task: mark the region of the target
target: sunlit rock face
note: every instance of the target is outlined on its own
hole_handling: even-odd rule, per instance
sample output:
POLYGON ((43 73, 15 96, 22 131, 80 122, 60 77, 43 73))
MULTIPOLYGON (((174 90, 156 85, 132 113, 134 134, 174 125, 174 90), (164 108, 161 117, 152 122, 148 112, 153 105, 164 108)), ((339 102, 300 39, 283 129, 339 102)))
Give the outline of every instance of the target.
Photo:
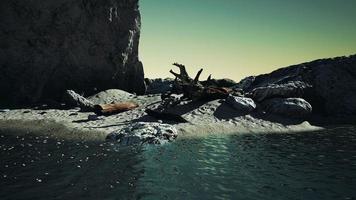
POLYGON ((52 99, 57 100, 61 99, 66 89, 72 89, 85 95, 90 95, 98 91, 111 88, 117 88, 140 94, 144 93, 145 89, 143 67, 138 58, 138 49, 141 23, 138 5, 138 0, 24 0, 0 0, 0 88, 1 94, 0 103, 11 102, 16 104, 35 102, 46 99, 52 99))

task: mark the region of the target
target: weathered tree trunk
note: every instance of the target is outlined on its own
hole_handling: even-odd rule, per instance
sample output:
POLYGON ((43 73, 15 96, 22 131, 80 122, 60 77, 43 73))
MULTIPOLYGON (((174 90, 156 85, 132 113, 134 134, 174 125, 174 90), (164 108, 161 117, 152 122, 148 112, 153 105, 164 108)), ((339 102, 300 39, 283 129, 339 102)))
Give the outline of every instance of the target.
POLYGON ((105 104, 95 105, 94 108, 94 112, 99 115, 111 115, 127 111, 137 108, 139 105, 135 103, 131 102, 123 102, 121 103, 109 104, 105 104))
POLYGON ((94 111, 94 104, 90 101, 84 97, 75 92, 76 91, 71 90, 67 90, 66 92, 66 96, 67 104, 68 104, 72 106, 77 106, 81 108, 81 111, 88 112, 94 111))
POLYGON ((102 104, 96 105, 84 97, 71 90, 67 90, 67 102, 68 104, 73 106, 77 106, 81 108, 81 111, 88 112, 94 112, 99 115, 111 115, 131 110, 138 107, 139 105, 135 103, 131 102, 125 102, 109 104, 102 104))

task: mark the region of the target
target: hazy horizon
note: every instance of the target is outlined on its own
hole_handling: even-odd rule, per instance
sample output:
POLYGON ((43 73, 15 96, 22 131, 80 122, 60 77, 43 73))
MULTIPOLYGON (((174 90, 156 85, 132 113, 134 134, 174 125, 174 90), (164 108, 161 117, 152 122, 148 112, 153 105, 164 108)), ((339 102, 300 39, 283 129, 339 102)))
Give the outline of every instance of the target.
POLYGON ((164 77, 172 77, 169 73, 173 62, 179 62, 186 65, 193 77, 199 68, 205 68, 201 78, 205 79, 210 73, 215 78, 228 78, 239 80, 247 76, 270 72, 275 69, 316 59, 356 54, 356 28, 354 20, 356 19, 356 1, 350 0, 339 1, 335 0, 291 1, 276 0, 264 1, 252 0, 248 1, 236 0, 179 0, 140 0, 140 9, 142 16, 142 28, 140 44, 140 58, 143 62, 146 76, 150 78, 164 77))

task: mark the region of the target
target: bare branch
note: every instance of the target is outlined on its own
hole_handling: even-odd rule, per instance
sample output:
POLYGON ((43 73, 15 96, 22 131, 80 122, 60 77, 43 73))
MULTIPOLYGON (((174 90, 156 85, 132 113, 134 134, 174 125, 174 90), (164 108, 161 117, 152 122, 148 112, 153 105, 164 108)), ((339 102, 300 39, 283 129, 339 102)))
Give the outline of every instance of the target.
MULTIPOLYGON (((231 92, 232 91, 229 91, 224 88, 218 87, 214 87, 211 82, 211 75, 209 75, 208 79, 206 80, 210 82, 203 85, 199 80, 199 79, 203 70, 204 69, 200 69, 197 73, 194 79, 188 76, 185 66, 181 64, 176 63, 172 64, 180 69, 180 74, 176 73, 172 70, 170 70, 170 73, 174 75, 176 77, 175 84, 176 91, 180 91, 178 92, 184 95, 180 98, 186 98, 190 100, 209 100, 222 98, 226 98, 231 92)), ((169 97, 171 93, 167 95, 169 97)), ((165 96, 164 99, 168 99, 165 96)))
POLYGON ((178 67, 180 69, 180 73, 182 77, 185 76, 185 77, 189 77, 189 76, 186 70, 185 65, 184 65, 177 63, 173 63, 173 65, 178 67))
POLYGON ((172 70, 168 71, 176 77, 177 78, 175 79, 180 78, 181 75, 176 73, 172 70))
POLYGON ((200 69, 194 79, 194 83, 198 83, 199 79, 200 76, 203 70, 204 69, 200 69))

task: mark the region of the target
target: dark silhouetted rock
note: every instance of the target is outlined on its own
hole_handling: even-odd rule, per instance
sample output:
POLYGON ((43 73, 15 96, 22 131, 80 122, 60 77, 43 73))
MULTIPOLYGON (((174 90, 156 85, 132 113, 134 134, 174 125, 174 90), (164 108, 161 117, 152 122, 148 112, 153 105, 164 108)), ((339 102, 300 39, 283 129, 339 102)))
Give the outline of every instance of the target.
POLYGON ((265 87, 271 84, 284 84, 293 81, 300 81, 312 86, 312 89, 303 95, 303 98, 309 102, 313 107, 313 113, 319 113, 328 116, 356 116, 356 55, 346 57, 341 57, 330 59, 323 59, 279 69, 268 74, 257 76, 255 78, 248 88, 244 88, 246 92, 250 92, 259 87, 265 87))
POLYGON ((268 113, 277 114, 290 117, 297 118, 301 118, 306 116, 307 115, 312 113, 312 107, 308 102, 303 99, 299 98, 273 98, 262 102, 262 106, 264 110, 268 113))
POLYGON ((225 78, 226 79, 213 79, 206 81, 202 81, 202 84, 206 86, 209 85, 209 86, 222 87, 232 87, 236 85, 237 83, 233 80, 225 78))
POLYGON ((248 90, 253 83, 255 79, 255 76, 250 76, 248 77, 247 77, 243 79, 234 86, 234 88, 241 89, 244 91, 248 90))
POLYGON ((138 8, 138 0, 84 0, 80 1, 68 0, 0 0, 0 90, 2 94, 1 102, 24 103, 34 102, 44 99, 58 99, 62 97, 66 89, 72 89, 87 96, 104 89, 117 88, 140 94, 145 92, 144 76, 143 67, 138 58, 138 49, 140 33, 140 14, 138 8))
POLYGON ((226 104, 227 103, 237 110, 243 113, 248 113, 256 109, 256 105, 254 101, 250 98, 242 97, 240 97, 229 95, 226 100, 226 104))
POLYGON ((292 97, 303 97, 306 92, 311 89, 311 86, 307 84, 300 81, 290 81, 290 82, 283 84, 270 84, 264 87, 259 87, 252 90, 253 91, 246 95, 249 96, 255 100, 259 102, 263 101, 265 99, 276 97, 287 97, 285 98, 292 97))
POLYGON ((147 88, 146 93, 147 94, 159 94, 168 93, 166 92, 173 90, 174 80, 169 78, 163 79, 159 78, 157 79, 146 79, 147 88))

